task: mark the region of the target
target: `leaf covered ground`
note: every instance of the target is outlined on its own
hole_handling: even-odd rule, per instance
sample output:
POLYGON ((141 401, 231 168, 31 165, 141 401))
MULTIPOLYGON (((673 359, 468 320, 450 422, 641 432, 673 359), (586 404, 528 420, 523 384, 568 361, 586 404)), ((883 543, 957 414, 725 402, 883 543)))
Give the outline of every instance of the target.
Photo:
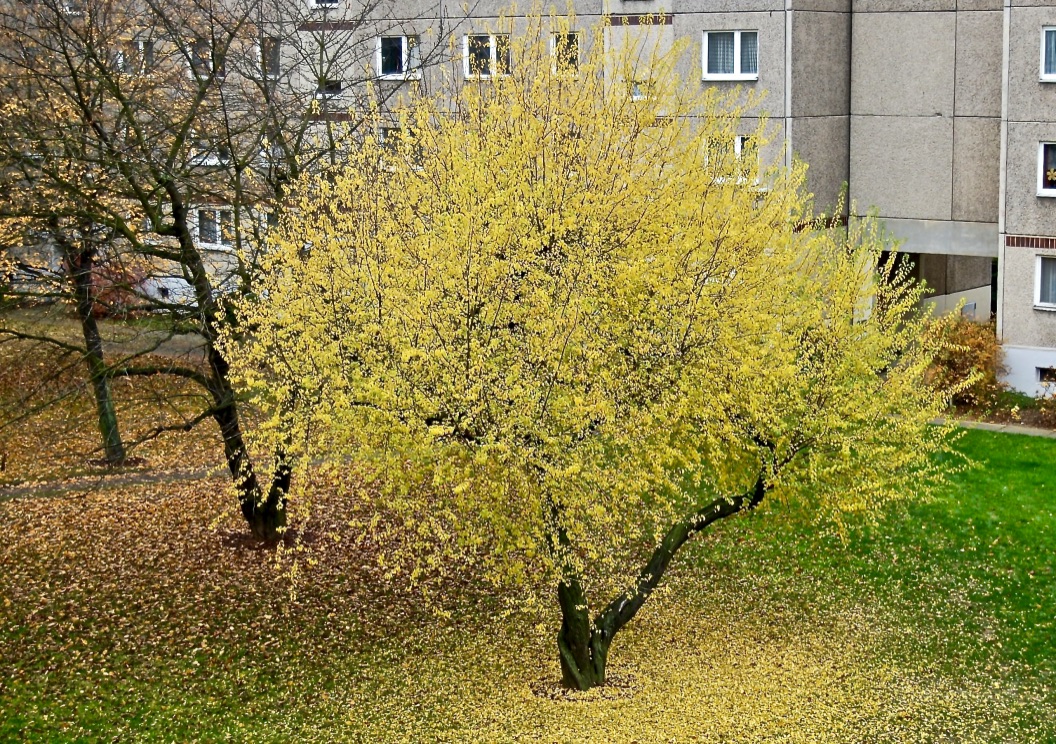
MULTIPOLYGON (((1050 545, 1056 526, 1052 488, 1056 441, 972 431, 960 444, 981 466, 957 475, 953 488, 937 500, 890 514, 878 528, 851 533, 847 542, 813 530, 808 521, 776 509, 726 521, 678 556, 666 586, 615 641, 609 666, 614 684, 582 695, 557 689, 554 612, 508 610, 517 603, 485 591, 469 569, 437 604, 447 618, 425 606, 419 595, 385 579, 369 547, 358 545, 346 519, 356 500, 321 486, 309 518, 298 523, 297 542, 276 554, 248 541, 224 478, 102 486, 98 480, 0 498, 6 538, 0 545, 0 741, 378 741, 1039 742, 1056 740, 1056 562, 1050 545)), ((216 434, 207 427, 155 450, 144 470, 211 465, 216 434)), ((65 451, 40 433, 64 427, 58 408, 8 432, 9 452, 65 451)), ((62 461, 72 469, 91 447, 86 447, 62 461)), ((27 456, 19 480, 35 477, 27 456)))

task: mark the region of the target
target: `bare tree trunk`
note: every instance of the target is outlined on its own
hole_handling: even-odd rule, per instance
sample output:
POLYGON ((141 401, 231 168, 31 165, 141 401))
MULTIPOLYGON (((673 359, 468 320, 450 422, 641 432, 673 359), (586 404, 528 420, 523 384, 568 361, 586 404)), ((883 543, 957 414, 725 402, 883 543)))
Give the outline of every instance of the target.
POLYGON ((235 392, 230 379, 230 367, 219 347, 221 317, 214 289, 201 256, 194 244, 188 224, 188 211, 181 194, 173 184, 168 184, 174 225, 171 233, 180 241, 181 262, 187 270, 200 316, 200 332, 205 342, 210 373, 209 388, 214 401, 212 414, 222 434, 226 462, 237 489, 241 511, 254 535, 260 539, 272 541, 280 537, 286 525, 286 497, 290 485, 291 471, 281 456, 276 457, 276 467, 266 494, 261 486, 242 432, 235 392))
POLYGON ((105 461, 110 465, 118 465, 125 462, 126 454, 120 434, 108 376, 103 354, 102 340, 93 312, 95 300, 92 272, 95 263, 91 248, 78 250, 66 243, 63 247, 75 289, 76 307, 85 343, 85 359, 97 409, 99 429, 103 440, 105 461))

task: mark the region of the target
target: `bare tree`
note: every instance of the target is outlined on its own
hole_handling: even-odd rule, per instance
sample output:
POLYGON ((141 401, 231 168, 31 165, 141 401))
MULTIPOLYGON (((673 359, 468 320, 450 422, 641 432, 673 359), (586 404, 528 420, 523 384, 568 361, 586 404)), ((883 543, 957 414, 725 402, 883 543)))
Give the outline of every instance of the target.
MULTIPOLYGON (((271 540, 282 532, 291 473, 280 447, 263 473, 248 451, 237 397, 219 339, 235 320, 227 298, 254 292, 265 231, 282 213, 287 186, 306 170, 333 164, 379 107, 423 84, 420 70, 437 61, 446 49, 444 20, 410 34, 387 1, 371 0, 355 8, 311 0, 309 5, 241 0, 144 0, 132 5, 105 0, 40 0, 32 4, 3 0, 0 11, 0 90, 7 103, 0 112, 0 180, 22 196, 0 205, 0 218, 20 221, 71 258, 61 263, 69 281, 59 285, 74 296, 85 328, 85 356, 99 400, 110 399, 106 384, 115 377, 174 375, 198 384, 210 403, 192 418, 154 429, 151 436, 213 420, 221 431, 227 465, 237 487, 241 510, 255 536, 271 540), (136 353, 112 354, 107 362, 98 329, 91 331, 92 285, 77 282, 102 264, 114 275, 132 277, 121 289, 135 297, 134 309, 166 319, 167 332, 136 353), (200 336, 205 359, 201 364, 144 356, 182 331, 200 336), (375 62, 382 50, 391 69, 383 75, 375 62)), ((99 409, 116 433, 113 405, 99 409)))

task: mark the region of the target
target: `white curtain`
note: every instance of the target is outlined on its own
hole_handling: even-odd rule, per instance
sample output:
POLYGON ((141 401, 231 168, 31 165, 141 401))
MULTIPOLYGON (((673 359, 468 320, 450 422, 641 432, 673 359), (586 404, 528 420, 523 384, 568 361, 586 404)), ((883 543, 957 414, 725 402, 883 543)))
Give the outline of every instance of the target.
POLYGON ((709 32, 708 37, 707 68, 708 74, 734 74, 734 32, 709 32))
POLYGON ((758 36, 757 32, 741 32, 741 48, 740 50, 741 64, 740 74, 758 74, 758 36))
POLYGON ((1044 47, 1045 51, 1044 58, 1044 74, 1049 75, 1056 74, 1056 29, 1046 29, 1045 34, 1044 47))
POLYGON ((1048 304, 1056 304, 1056 258, 1042 258, 1040 262, 1040 289, 1039 298, 1040 302, 1048 304))

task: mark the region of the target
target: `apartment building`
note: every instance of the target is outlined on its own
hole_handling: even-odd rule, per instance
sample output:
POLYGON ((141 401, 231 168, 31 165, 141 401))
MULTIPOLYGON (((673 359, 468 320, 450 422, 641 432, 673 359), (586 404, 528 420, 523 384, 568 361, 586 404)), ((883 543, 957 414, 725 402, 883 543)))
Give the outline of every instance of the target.
MULTIPOLYGON (((832 209, 846 187, 852 215, 876 213, 929 287, 929 300, 940 313, 956 310, 979 321, 995 315, 1008 369, 1005 381, 1018 390, 1039 395, 1045 382, 1056 382, 1056 2, 1045 0, 577 0, 571 5, 583 29, 607 19, 606 44, 690 42, 700 52, 684 60, 681 78, 702 86, 741 87, 766 93, 762 103, 741 123, 746 136, 755 130, 759 116, 767 116, 772 139, 760 156, 768 160, 799 158, 809 164, 808 183, 820 210, 832 209)), ((494 72, 511 63, 502 31, 517 31, 518 17, 500 19, 508 13, 506 0, 480 0, 455 22, 443 3, 411 0, 397 2, 391 30, 375 39, 374 71, 381 85, 398 85, 420 74, 414 69, 422 37, 449 34, 451 54, 462 56, 466 76, 473 64, 494 72)), ((303 29, 339 29, 345 14, 358 12, 349 0, 309 0, 320 18, 303 29)))
MULTIPOLYGON (((820 210, 831 211, 846 188, 851 218, 876 212, 931 291, 929 299, 940 311, 955 310, 981 321, 995 314, 1008 368, 1007 383, 1033 395, 1056 378, 1056 0, 574 0, 556 11, 572 10, 582 30, 606 22, 606 45, 689 43, 696 52, 684 58, 679 74, 686 84, 750 90, 766 94, 742 122, 742 149, 764 115, 772 138, 758 155, 767 161, 800 159, 809 165, 808 185, 820 210)), ((431 91, 442 73, 467 78, 498 73, 516 63, 507 39, 527 28, 526 19, 510 13, 508 0, 484 0, 456 6, 435 0, 390 0, 366 5, 358 0, 276 0, 244 7, 255 38, 208 46, 208 28, 175 46, 176 23, 137 32, 113 63, 119 66, 158 64, 165 53, 173 65, 187 65, 193 85, 244 88, 248 109, 262 111, 245 129, 251 136, 207 143, 183 156, 182 169, 193 180, 196 171, 223 170, 233 162, 259 171, 280 191, 287 165, 302 155, 312 131, 360 119, 371 97, 385 105, 419 89, 431 91)), ((192 204, 196 240, 222 263, 247 221, 237 205, 224 204, 222 189, 202 188, 202 202, 192 204)), ((323 146, 312 157, 327 157, 323 146)))

